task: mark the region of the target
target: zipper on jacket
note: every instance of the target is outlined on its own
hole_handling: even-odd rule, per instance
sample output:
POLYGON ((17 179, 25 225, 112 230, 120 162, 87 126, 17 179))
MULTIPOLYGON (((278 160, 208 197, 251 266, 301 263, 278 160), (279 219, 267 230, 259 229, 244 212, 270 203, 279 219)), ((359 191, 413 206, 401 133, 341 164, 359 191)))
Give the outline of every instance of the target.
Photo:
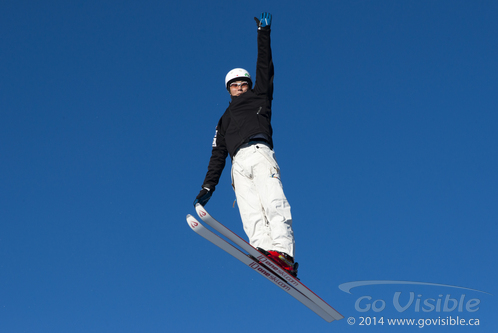
POLYGON ((257 114, 260 114, 261 109, 262 111, 262 106, 260 106, 258 111, 257 114))

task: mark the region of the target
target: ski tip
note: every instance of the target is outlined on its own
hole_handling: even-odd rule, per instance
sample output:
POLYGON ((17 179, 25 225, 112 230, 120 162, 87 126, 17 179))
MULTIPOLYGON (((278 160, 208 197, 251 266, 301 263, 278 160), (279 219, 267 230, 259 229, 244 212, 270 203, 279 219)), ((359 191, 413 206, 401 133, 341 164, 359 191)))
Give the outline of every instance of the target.
POLYGON ((196 203, 195 209, 197 213, 201 219, 204 219, 204 217, 210 217, 210 216, 202 205, 198 203, 197 205, 196 203))
POLYGON ((195 231, 197 227, 199 230, 202 229, 202 226, 192 215, 188 214, 186 219, 188 224, 191 228, 191 229, 195 231))

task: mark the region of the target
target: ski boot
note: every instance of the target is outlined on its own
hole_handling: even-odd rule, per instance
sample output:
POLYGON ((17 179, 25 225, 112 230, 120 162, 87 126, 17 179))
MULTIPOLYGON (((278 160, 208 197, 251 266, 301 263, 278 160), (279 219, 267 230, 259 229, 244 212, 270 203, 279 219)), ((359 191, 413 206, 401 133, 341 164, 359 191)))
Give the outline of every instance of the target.
POLYGON ((294 258, 285 253, 277 251, 266 251, 260 248, 257 249, 264 254, 286 271, 290 274, 297 278, 297 271, 299 264, 294 262, 294 258))

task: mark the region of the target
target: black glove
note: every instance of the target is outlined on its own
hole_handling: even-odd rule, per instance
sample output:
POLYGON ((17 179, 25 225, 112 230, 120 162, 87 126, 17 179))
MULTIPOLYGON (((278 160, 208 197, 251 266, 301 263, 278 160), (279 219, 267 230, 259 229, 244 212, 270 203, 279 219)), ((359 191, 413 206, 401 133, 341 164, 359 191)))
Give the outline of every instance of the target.
POLYGON ((203 187, 203 188, 197 196, 193 203, 194 207, 198 203, 203 206, 205 206, 211 197, 214 190, 207 187, 203 187))
POLYGON ((258 30, 269 30, 271 26, 272 19, 272 15, 269 13, 264 12, 264 13, 261 14, 260 19, 257 19, 255 16, 254 18, 258 26, 258 30))

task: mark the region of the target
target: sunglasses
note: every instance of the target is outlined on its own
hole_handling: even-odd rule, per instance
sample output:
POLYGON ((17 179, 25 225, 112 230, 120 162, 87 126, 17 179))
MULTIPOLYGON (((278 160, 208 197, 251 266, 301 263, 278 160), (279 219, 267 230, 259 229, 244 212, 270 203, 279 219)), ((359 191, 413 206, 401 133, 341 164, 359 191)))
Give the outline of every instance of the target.
POLYGON ((240 82, 238 83, 234 82, 230 84, 230 88, 235 87, 240 87, 244 88, 249 86, 248 82, 244 81, 245 82, 240 82))

